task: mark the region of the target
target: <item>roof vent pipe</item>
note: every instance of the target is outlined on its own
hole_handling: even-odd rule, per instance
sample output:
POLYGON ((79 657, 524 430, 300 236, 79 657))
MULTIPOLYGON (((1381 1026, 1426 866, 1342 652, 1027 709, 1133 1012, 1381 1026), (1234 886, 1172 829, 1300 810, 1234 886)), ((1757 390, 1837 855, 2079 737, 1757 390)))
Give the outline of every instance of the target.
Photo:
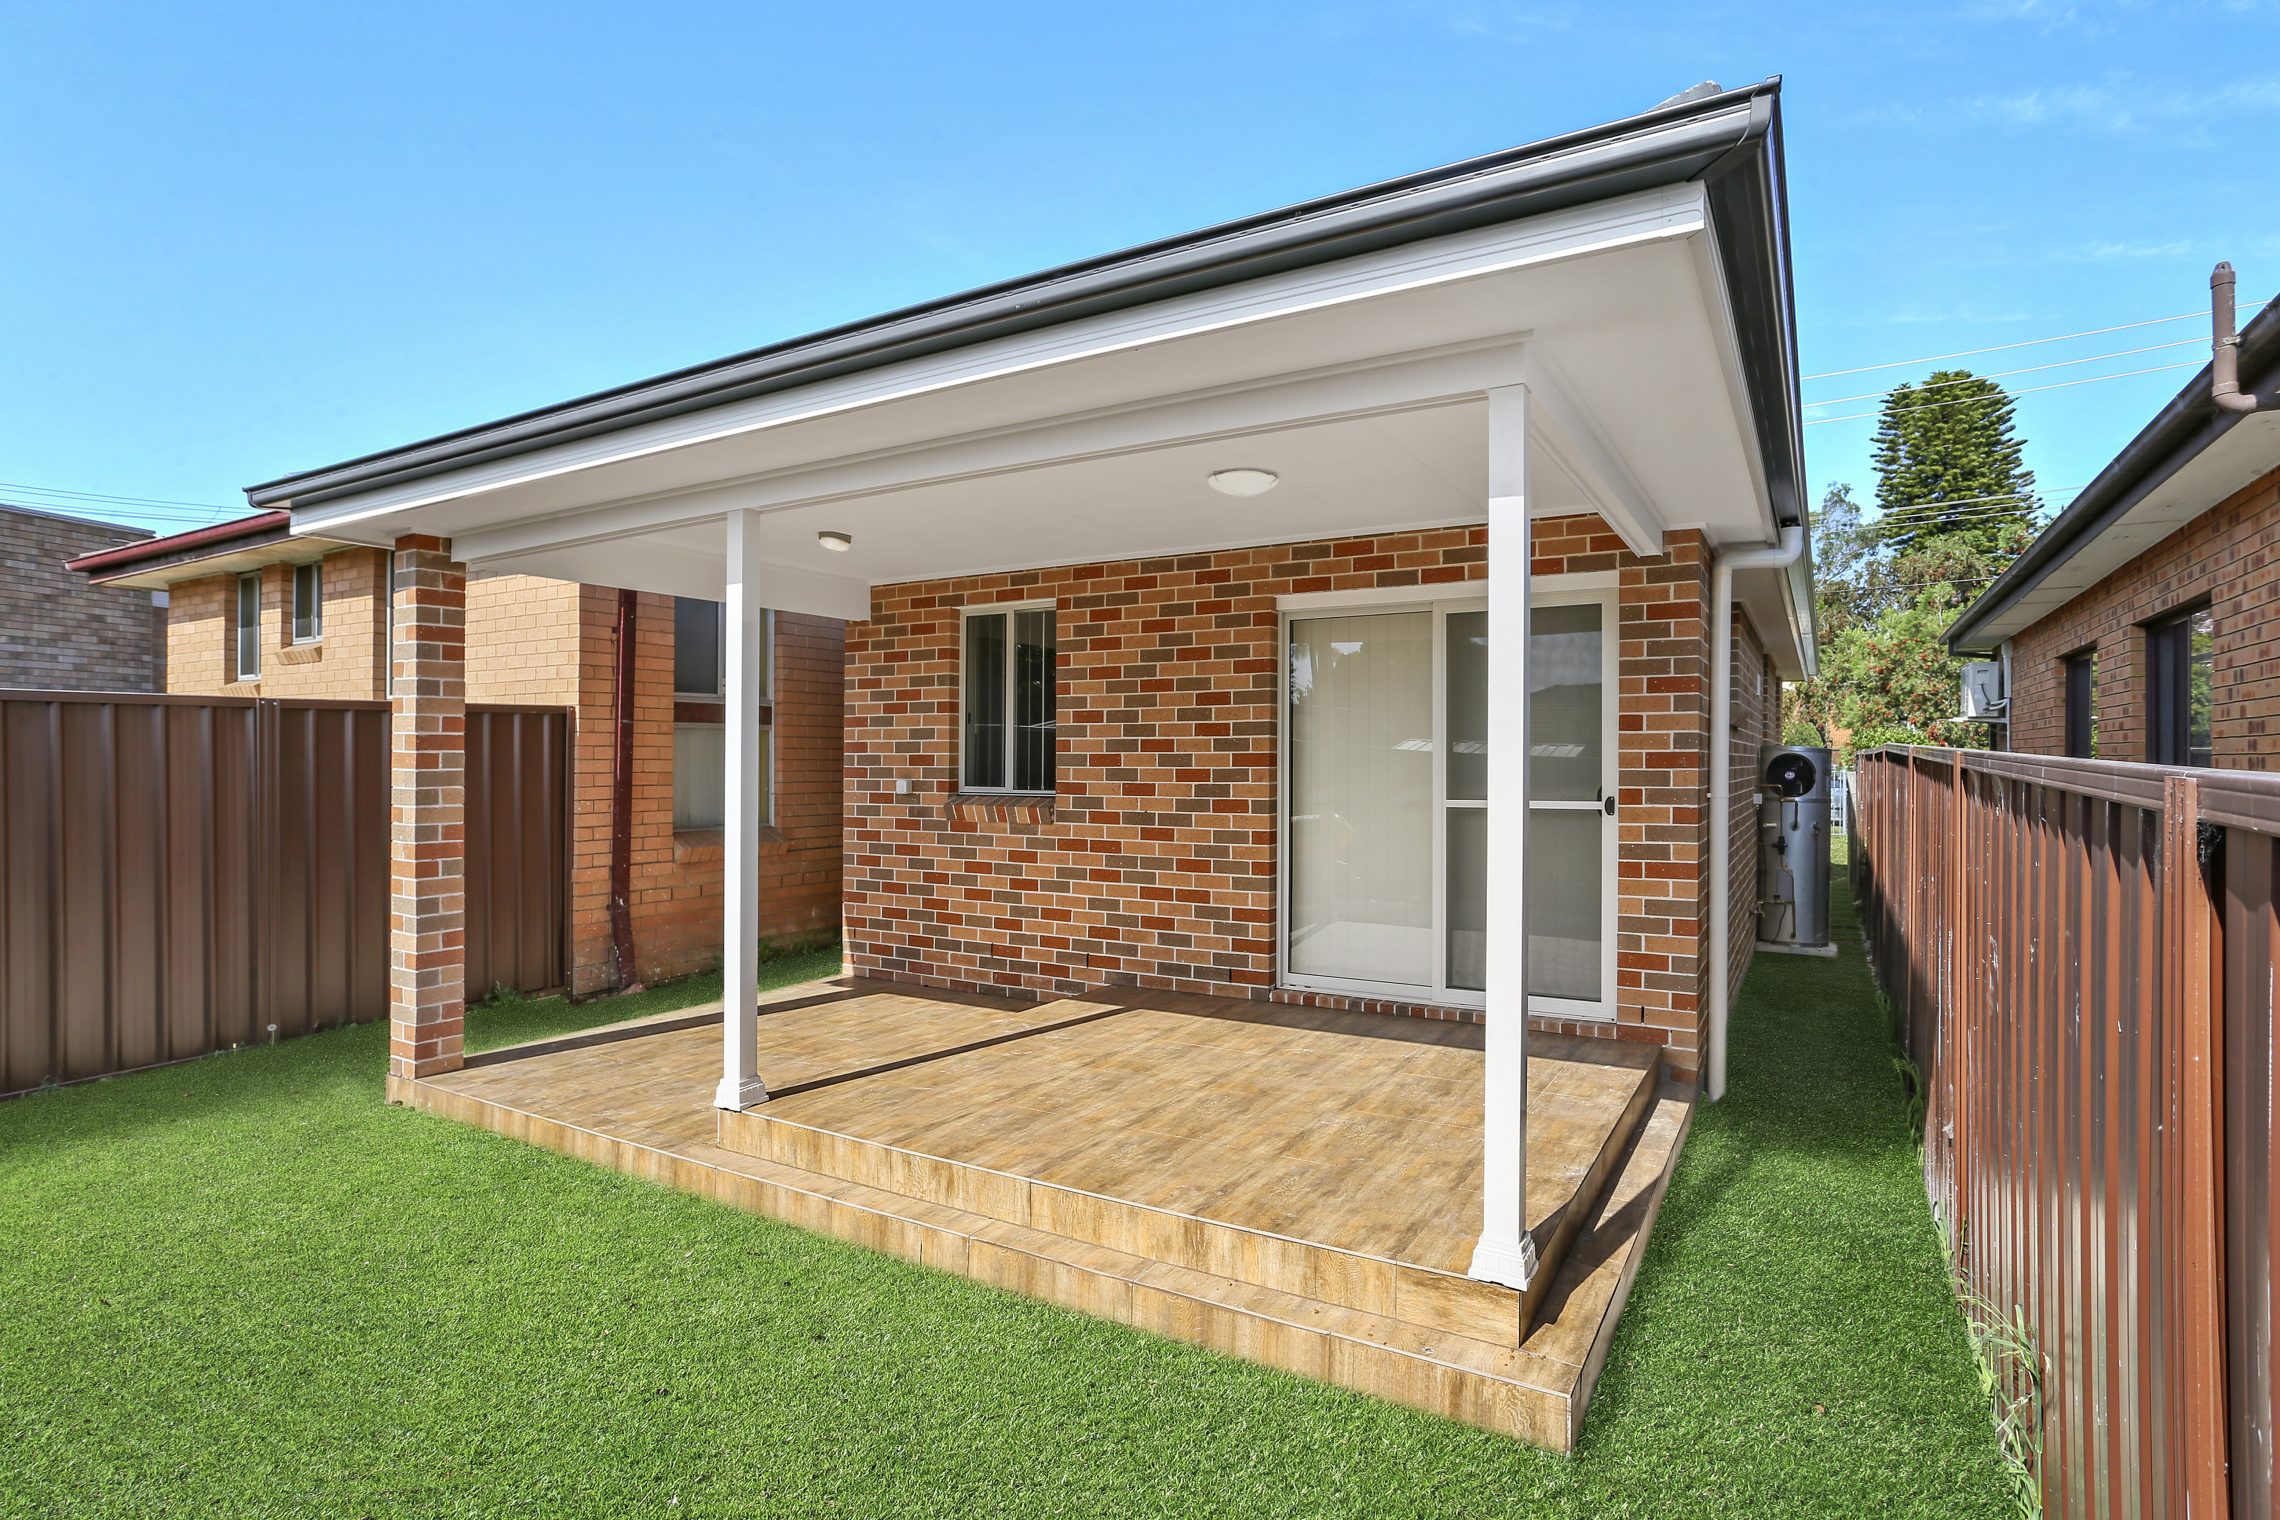
POLYGON ((2211 368, 2212 378, 2212 399, 2219 408, 2238 413, 2246 413, 2258 409, 2260 399, 2252 394, 2242 394, 2238 378, 2238 337, 2236 329, 2235 271, 2229 262, 2218 262, 2211 274, 2213 341, 2211 368))

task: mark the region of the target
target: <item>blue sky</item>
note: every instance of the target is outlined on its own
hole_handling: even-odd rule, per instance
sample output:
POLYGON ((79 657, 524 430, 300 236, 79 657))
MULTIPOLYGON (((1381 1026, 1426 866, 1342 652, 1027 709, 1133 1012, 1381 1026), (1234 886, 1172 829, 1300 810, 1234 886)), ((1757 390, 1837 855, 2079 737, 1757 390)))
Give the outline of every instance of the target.
MULTIPOLYGON (((1804 370, 1810 374, 2175 315, 2205 306, 2209 264, 2230 256, 2252 298, 2280 291, 2280 19, 2271 5, 1974 0, 1913 6, 1544 4, 1017 6, 646 5, 125 6, 17 0, 0 23, 10 85, 0 97, 0 482, 242 508, 241 486, 1032 269, 1634 112, 1705 78, 1731 86, 1783 73, 1804 370)), ((2029 460, 2048 489, 2080 486, 2185 380, 2182 369, 2022 396, 2029 460)), ((2204 336, 2196 320, 1981 357, 1982 370, 2004 370, 2204 336)), ((1810 474, 1869 487, 1866 421, 1809 428, 1810 474)), ((2012 377, 2024 387, 2205 357, 2179 346, 2012 377)), ((1808 398, 1852 396, 1922 372, 1922 366, 1808 382, 1808 398)), ((87 505, 88 513, 178 528, 214 514, 87 505)))

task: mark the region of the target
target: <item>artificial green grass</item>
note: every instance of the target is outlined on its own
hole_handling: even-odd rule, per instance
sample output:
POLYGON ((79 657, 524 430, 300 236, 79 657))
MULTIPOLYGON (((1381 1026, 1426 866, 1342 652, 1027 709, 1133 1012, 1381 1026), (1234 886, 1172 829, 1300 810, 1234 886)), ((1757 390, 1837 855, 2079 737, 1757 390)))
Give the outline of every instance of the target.
MULTIPOLYGON (((910 1515, 921 1514, 1968 1516, 2004 1513, 1999 1465, 1917 1177, 1903 1099, 1857 950, 1834 962, 1761 956, 1735 1022, 1730 1097, 1697 1119, 1576 1456, 1571 1458, 1016 1298, 381 1101, 384 1031, 369 1025, 0 1105, 0 1515, 910 1515)), ((541 1001, 472 1013, 471 1044, 508 1043, 718 996, 716 980, 580 1007, 541 1001)), ((814 956, 771 965, 777 984, 831 972, 814 956)))

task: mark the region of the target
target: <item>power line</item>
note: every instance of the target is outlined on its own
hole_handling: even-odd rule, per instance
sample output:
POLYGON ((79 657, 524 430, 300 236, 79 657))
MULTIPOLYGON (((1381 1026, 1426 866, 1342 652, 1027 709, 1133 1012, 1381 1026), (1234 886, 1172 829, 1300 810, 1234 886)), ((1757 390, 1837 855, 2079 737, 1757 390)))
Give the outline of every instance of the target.
POLYGON ((39 486, 22 483, 0 481, 0 490, 30 492, 46 495, 141 506, 190 508, 205 511, 230 510, 212 503, 88 492, 74 489, 39 486))
MULTIPOLYGON (((2003 502, 2030 499, 2040 494, 2040 490, 1998 493, 1976 497, 1957 498, 1911 505, 1954 507, 1986 502, 2003 502)), ((2052 490, 2052 495, 2065 494, 2082 488, 2077 486, 2052 490)), ((1880 511, 1891 510, 1878 507, 1880 511)), ((1876 503, 1867 503, 1868 507, 1876 503)))
MULTIPOLYGON (((1988 396, 1963 397, 1950 400, 1925 402, 1905 410, 1927 410, 1967 404, 1985 404, 2009 400, 2016 396, 2055 389, 2068 388, 2184 368, 2199 368, 2201 361, 2193 360, 2017 389, 1988 396)), ((1881 417, 1880 410, 1828 418, 1808 419, 1804 425, 1811 426, 1881 417)))
MULTIPOLYGON (((1926 382, 1912 388, 1916 393, 2025 374, 2182 347, 2203 345, 2206 340, 2195 338, 2132 348, 1981 375, 1970 375, 1956 379, 1926 382)), ((1892 394, 1892 389, 1882 391, 1804 402, 1807 408, 1880 398, 1892 394)))
MULTIPOLYGON (((1957 352, 1887 362, 1818 373, 1801 377, 1805 382, 1904 367, 2064 341, 2209 316, 2210 310, 2204 310, 2039 338, 2018 341, 1957 352)), ((2236 312, 2270 303, 2236 301, 2236 312)))

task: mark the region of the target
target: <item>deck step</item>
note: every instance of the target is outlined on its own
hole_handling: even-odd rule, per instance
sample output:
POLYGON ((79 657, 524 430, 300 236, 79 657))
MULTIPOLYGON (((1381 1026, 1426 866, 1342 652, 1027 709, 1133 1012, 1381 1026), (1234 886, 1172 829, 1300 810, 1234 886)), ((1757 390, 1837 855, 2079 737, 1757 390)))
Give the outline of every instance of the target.
POLYGON ((1659 1077, 1659 1056, 1640 1067, 1621 1114, 1565 1198, 1530 1200, 1545 1211, 1536 1226, 1540 1270, 1526 1294, 1463 1275, 1108 1196, 1073 1186, 1018 1175, 778 1117, 768 1106, 718 1115, 717 1141, 725 1150, 861 1184, 885 1192, 1231 1280, 1506 1348, 1519 1347, 1578 1231, 1589 1217, 1651 1104, 1659 1077))
POLYGON ((1692 1110, 1685 1095, 1670 1090, 1654 1095, 1601 1201, 1574 1230, 1578 1247, 1547 1281, 1543 1321, 1515 1348, 1297 1293, 1292 1293, 719 1147, 615 1136, 429 1082, 390 1079, 391 1098, 627 1173, 1066 1307, 1509 1434, 1553 1450, 1570 1451, 1692 1110))

